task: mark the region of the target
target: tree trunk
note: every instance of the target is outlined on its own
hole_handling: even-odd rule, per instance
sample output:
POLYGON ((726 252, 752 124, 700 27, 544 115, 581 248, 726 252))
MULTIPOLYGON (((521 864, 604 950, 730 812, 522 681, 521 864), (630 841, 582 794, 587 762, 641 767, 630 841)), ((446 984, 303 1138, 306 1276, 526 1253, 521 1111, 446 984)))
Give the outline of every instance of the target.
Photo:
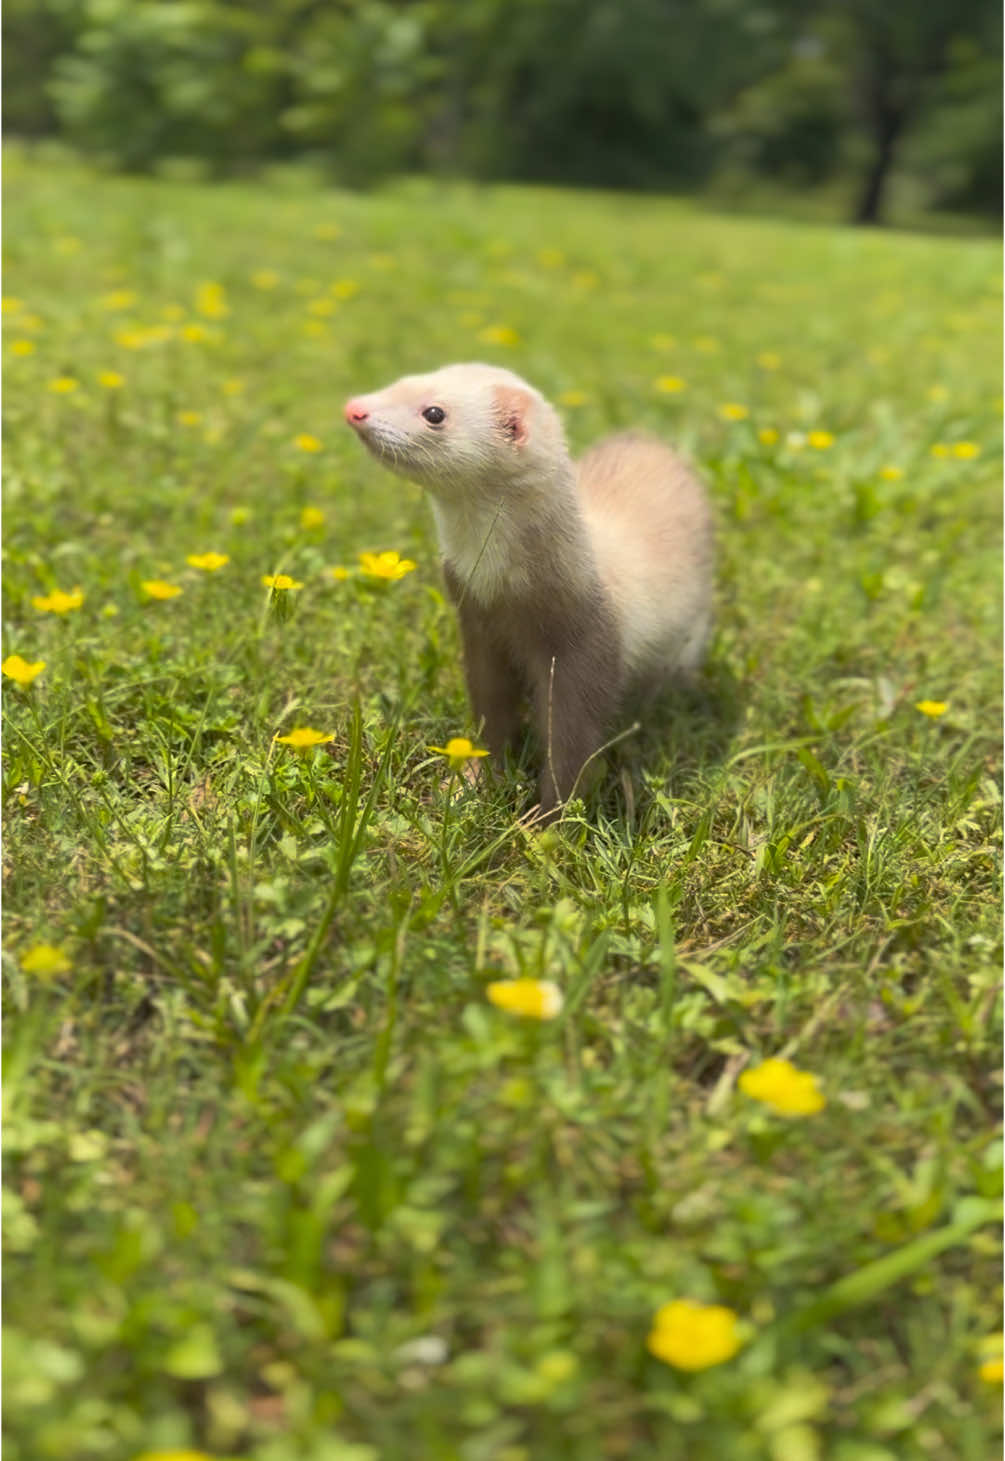
POLYGON ((896 145, 904 126, 904 115, 882 107, 874 119, 873 133, 875 144, 875 154, 864 183, 855 214, 855 222, 860 225, 877 225, 881 220, 881 210, 884 191, 893 162, 896 145))

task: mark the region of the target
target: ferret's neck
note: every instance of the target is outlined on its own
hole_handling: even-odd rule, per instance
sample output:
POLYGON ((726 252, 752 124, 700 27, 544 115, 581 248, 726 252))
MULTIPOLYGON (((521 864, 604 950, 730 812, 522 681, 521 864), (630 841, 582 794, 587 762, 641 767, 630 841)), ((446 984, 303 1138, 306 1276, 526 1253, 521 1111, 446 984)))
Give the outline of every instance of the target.
POLYGON ((545 487, 539 480, 531 486, 509 483, 496 494, 490 492, 478 500, 448 501, 433 495, 432 504, 443 558, 467 592, 486 605, 504 597, 509 599, 552 577, 572 583, 595 573, 587 531, 580 510, 573 468, 564 464, 545 487))

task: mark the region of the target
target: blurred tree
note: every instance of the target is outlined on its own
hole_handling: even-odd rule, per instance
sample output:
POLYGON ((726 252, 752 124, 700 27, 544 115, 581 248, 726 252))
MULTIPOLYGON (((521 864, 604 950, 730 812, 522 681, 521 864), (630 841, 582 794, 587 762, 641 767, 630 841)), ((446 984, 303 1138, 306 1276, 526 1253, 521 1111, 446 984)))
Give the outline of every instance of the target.
POLYGON ((83 24, 86 0, 5 0, 2 9, 2 91, 5 130, 23 136, 38 136, 55 131, 59 119, 46 83, 58 58, 72 49, 83 24))
POLYGON ((424 141, 435 98, 445 84, 444 61, 436 38, 444 7, 432 0, 411 4, 393 0, 351 0, 338 6, 288 0, 290 13, 296 12, 296 25, 290 27, 286 41, 293 98, 277 120, 286 142, 327 154, 340 179, 357 184, 372 182, 392 171, 425 166, 424 141))
POLYGON ((958 210, 1002 213, 1002 152, 1003 108, 1001 63, 997 53, 969 41, 954 42, 952 62, 903 147, 903 162, 912 172, 925 174, 931 184, 933 204, 958 210))
POLYGON ((128 170, 142 170, 163 157, 205 157, 220 170, 269 151, 275 140, 275 116, 282 105, 285 62, 282 53, 269 47, 270 29, 256 9, 205 0, 181 0, 181 4, 147 0, 91 0, 75 49, 57 60, 49 89, 64 127, 77 142, 128 170))
POLYGON ((829 37, 846 64, 859 119, 872 142, 872 156, 859 196, 855 216, 857 223, 872 224, 880 220, 884 194, 898 149, 906 135, 919 121, 964 44, 1001 55, 1001 10, 989 0, 869 0, 818 0, 816 10, 829 37))
POLYGON ((787 41, 782 21, 769 1, 754 7, 746 0, 475 0, 459 9, 448 2, 439 6, 441 23, 434 28, 450 80, 431 128, 438 154, 484 174, 638 187, 701 182, 715 162, 715 143, 705 127, 705 118, 784 57, 787 41))
POLYGON ((771 0, 422 0, 7 0, 4 10, 4 113, 8 134, 38 135, 58 128, 74 144, 121 168, 141 170, 174 158, 199 159, 220 175, 305 151, 322 157, 342 181, 360 185, 396 171, 427 170, 623 187, 699 187, 725 168, 739 181, 761 175, 804 189, 859 170, 863 143, 871 152, 855 210, 860 222, 878 221, 893 166, 909 166, 933 202, 988 211, 1001 206, 1001 12, 988 0, 771 0))
POLYGON ((795 188, 822 184, 847 165, 845 140, 854 121, 844 69, 815 37, 806 37, 793 46, 787 62, 742 92, 731 107, 710 119, 710 128, 723 145, 723 157, 733 168, 770 177, 795 188))

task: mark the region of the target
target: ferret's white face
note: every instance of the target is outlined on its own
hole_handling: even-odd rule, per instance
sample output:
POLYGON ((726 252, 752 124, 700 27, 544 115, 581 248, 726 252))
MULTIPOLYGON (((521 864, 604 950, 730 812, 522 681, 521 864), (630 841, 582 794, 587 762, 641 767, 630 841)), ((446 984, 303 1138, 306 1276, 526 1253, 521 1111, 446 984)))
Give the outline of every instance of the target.
POLYGON ((366 446, 388 469, 426 486, 442 500, 498 494, 499 488, 518 484, 542 450, 553 460, 555 452, 565 450, 559 418, 536 390, 511 372, 483 364, 450 365, 430 374, 404 377, 381 391, 352 398, 345 405, 345 418, 366 446))

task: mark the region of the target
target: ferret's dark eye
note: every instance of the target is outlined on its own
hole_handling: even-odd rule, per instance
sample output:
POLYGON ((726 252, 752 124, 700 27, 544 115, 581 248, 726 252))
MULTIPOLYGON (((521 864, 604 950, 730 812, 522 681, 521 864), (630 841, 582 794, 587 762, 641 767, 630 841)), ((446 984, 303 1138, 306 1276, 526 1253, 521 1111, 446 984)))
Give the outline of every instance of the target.
POLYGON ((433 405, 424 409, 421 414, 426 421, 433 425, 437 425, 441 423, 445 420, 446 414, 444 410, 438 406, 433 405))

